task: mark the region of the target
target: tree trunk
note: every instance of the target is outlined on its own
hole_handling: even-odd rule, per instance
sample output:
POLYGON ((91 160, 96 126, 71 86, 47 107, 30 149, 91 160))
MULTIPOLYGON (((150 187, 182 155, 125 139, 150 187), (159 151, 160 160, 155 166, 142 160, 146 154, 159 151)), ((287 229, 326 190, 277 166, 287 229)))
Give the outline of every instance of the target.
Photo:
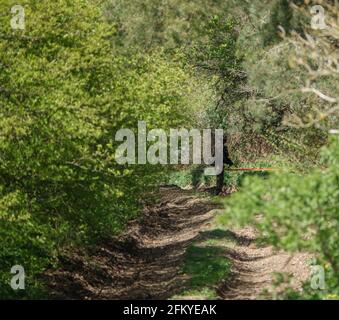
POLYGON ((221 193, 224 185, 224 175, 225 171, 224 168, 225 164, 231 166, 233 165, 233 163, 229 156, 229 154, 227 144, 227 138, 228 137, 224 136, 223 145, 223 167, 222 171, 218 176, 217 174, 216 183, 216 193, 217 195, 221 193))

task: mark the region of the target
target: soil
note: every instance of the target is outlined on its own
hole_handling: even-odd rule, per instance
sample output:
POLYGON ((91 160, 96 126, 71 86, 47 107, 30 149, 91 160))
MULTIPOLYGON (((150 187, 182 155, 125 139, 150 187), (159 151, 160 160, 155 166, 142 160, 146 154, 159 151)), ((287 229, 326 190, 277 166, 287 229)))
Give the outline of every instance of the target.
POLYGON ((228 251, 228 255, 232 260, 232 275, 218 287, 218 294, 221 299, 230 300, 248 300, 273 298, 275 294, 279 294, 287 285, 297 291, 301 290, 303 282, 307 281, 310 275, 310 270, 309 263, 312 255, 305 253, 290 253, 275 250, 272 246, 257 246, 255 242, 256 238, 256 231, 251 227, 247 227, 233 232, 233 236, 236 241, 235 247, 228 251), (284 275, 284 284, 277 285, 277 274, 284 275))
POLYGON ((93 248, 90 252, 78 251, 64 256, 61 261, 62 267, 57 270, 49 271, 44 277, 53 298, 88 299, 165 299, 178 292, 183 288, 186 278, 181 271, 187 247, 196 239, 206 223, 213 217, 212 211, 216 206, 206 198, 197 196, 190 191, 186 191, 176 187, 160 188, 160 201, 156 204, 145 208, 139 219, 130 222, 124 235, 107 240, 103 246, 93 248))
MULTIPOLYGON (((185 259, 185 252, 189 245, 200 237, 201 233, 209 229, 217 207, 209 198, 189 190, 185 190, 172 186, 160 187, 160 201, 155 204, 146 206, 139 218, 130 222, 125 233, 118 237, 107 239, 103 245, 87 250, 79 250, 70 252, 60 257, 60 269, 46 271, 44 279, 52 298, 67 299, 167 299, 187 288, 188 276, 184 274, 182 270, 185 259)), ((235 245, 227 250, 225 254, 232 262, 232 276, 218 285, 217 292, 220 299, 253 299, 260 298, 263 291, 272 288, 275 272, 286 272, 293 275, 294 280, 293 285, 297 290, 308 277, 308 263, 309 255, 303 253, 291 255, 284 252, 275 252, 272 247, 256 247, 255 242, 255 231, 249 228, 229 232, 235 240, 235 245)))

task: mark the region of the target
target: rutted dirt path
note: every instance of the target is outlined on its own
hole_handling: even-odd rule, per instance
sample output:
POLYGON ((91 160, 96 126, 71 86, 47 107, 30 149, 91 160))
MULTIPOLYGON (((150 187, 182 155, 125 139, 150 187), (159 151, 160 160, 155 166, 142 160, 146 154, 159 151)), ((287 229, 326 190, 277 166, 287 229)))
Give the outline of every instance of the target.
POLYGON ((160 188, 160 202, 150 207, 146 207, 139 219, 131 222, 125 235, 106 242, 104 247, 97 248, 86 254, 82 252, 72 253, 71 258, 65 258, 61 269, 46 274, 46 281, 49 285, 49 289, 53 292, 52 296, 57 298, 90 299, 162 299, 167 298, 180 291, 185 282, 185 277, 181 272, 186 249, 199 234, 206 224, 213 216, 212 210, 217 207, 206 198, 199 197, 191 192, 183 190, 177 187, 160 188))
POLYGON ((258 299, 272 298, 275 290, 277 294, 285 286, 283 285, 274 288, 273 284, 276 280, 276 273, 292 276, 290 281, 289 286, 296 290, 300 290, 303 282, 308 281, 310 268, 309 265, 310 255, 306 253, 296 253, 292 254, 287 252, 274 250, 271 246, 262 247, 255 245, 255 232, 253 228, 248 227, 231 233, 235 240, 235 246, 228 250, 228 254, 232 261, 232 273, 228 280, 221 284, 218 291, 220 298, 229 300, 258 299))
MULTIPOLYGON (((187 277, 182 271, 187 247, 195 240, 201 238, 200 233, 211 228, 211 223, 214 216, 213 210, 218 207, 206 197, 199 196, 193 192, 174 187, 162 187, 160 191, 160 201, 156 204, 145 208, 140 218, 130 222, 125 235, 107 240, 104 246, 93 248, 90 252, 78 251, 62 258, 60 269, 47 272, 44 278, 52 294, 52 298, 85 299, 164 299, 169 298, 187 288, 187 277)), ((285 253, 273 253, 272 247, 258 248, 253 245, 255 235, 251 229, 244 229, 237 232, 226 231, 228 235, 235 240, 235 245, 231 248, 225 248, 225 254, 233 263, 231 280, 220 283, 216 291, 221 299, 255 299, 264 289, 272 284, 272 272, 279 272, 286 271, 296 276, 296 287, 307 278, 308 270, 307 263, 308 256, 303 254, 291 256, 285 253)))

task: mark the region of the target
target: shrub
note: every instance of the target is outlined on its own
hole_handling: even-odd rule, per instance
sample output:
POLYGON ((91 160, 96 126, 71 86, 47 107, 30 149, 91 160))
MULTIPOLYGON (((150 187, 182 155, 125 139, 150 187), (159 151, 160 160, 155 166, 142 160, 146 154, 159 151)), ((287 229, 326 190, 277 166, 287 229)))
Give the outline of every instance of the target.
POLYGON ((123 128, 135 128, 138 120, 145 120, 150 128, 155 127, 166 128, 179 125, 185 119, 186 97, 188 82, 180 64, 175 61, 165 61, 160 53, 144 57, 135 57, 112 56, 112 38, 116 30, 102 18, 100 1, 80 0, 71 1, 59 0, 48 2, 29 0, 25 2, 26 25, 24 30, 12 30, 10 26, 11 13, 10 9, 14 1, 6 0, 1 2, 1 12, 8 13, 0 17, 0 199, 0 255, 0 297, 5 298, 36 295, 35 290, 39 286, 38 275, 56 260, 57 250, 67 245, 91 244, 99 239, 121 231, 127 220, 137 215, 139 196, 153 186, 162 168, 144 165, 130 167, 118 165, 114 160, 117 143, 113 140, 117 130, 123 128), (22 293, 15 292, 9 287, 10 267, 20 263, 25 269, 27 277, 26 290, 22 293))
MULTIPOLYGON (((339 236, 337 231, 339 226, 339 165, 338 161, 339 145, 338 139, 333 139, 330 145, 322 150, 324 168, 313 170, 306 175, 284 172, 273 174, 265 180, 257 177, 252 177, 246 179, 240 192, 226 200, 226 213, 221 217, 222 223, 244 225, 250 223, 255 225, 259 233, 259 240, 289 251, 305 250, 315 254, 319 264, 325 268, 327 290, 317 295, 324 297, 328 294, 338 294, 339 282, 339 236)), ((315 291, 310 293, 315 296, 315 291)))

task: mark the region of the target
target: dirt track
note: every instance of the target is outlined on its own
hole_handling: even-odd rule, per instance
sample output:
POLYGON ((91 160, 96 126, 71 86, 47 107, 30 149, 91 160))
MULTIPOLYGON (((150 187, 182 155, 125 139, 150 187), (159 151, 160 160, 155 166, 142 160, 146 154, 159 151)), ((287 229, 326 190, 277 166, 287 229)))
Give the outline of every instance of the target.
MULTIPOLYGON (((125 235, 107 241, 104 246, 95 248, 89 252, 74 252, 62 260, 62 266, 59 270, 47 272, 45 279, 53 298, 84 299, 166 299, 182 291, 188 278, 182 272, 186 249, 193 241, 199 237, 199 233, 211 227, 209 224, 213 218, 216 205, 206 198, 175 187, 165 187, 160 189, 160 202, 150 207, 146 207, 140 218, 130 223, 125 235)), ((291 273, 296 276, 295 287, 300 287, 300 281, 304 281, 308 274, 307 260, 309 255, 303 254, 291 256, 286 253, 274 253, 272 247, 258 248, 253 244, 255 235, 251 229, 244 229, 236 232, 228 231, 237 243, 233 248, 226 248, 225 253, 232 262, 232 278, 219 284, 217 291, 221 299, 256 299, 264 289, 270 287, 273 279, 272 272, 286 272, 291 273)))
POLYGON ((274 289, 272 284, 276 281, 276 273, 292 276, 289 286, 297 290, 301 288, 303 282, 307 281, 310 269, 308 265, 311 256, 306 253, 298 253, 292 254, 281 251, 277 251, 271 246, 262 247, 255 245, 255 232, 253 228, 248 227, 231 233, 236 241, 236 245, 228 251, 228 255, 232 260, 232 276, 218 288, 218 293, 220 298, 230 300, 257 299, 273 298, 274 291, 279 292, 285 285, 279 286, 274 289))
POLYGON ((161 202, 150 208, 146 208, 139 219, 130 223, 127 233, 121 237, 110 240, 104 247, 97 248, 85 255, 83 252, 73 253, 70 258, 64 258, 62 269, 47 273, 46 278, 53 297, 77 299, 142 299, 167 298, 181 289, 185 282, 185 277, 181 271, 186 249, 198 235, 205 225, 213 216, 212 211, 216 206, 205 198, 198 197, 191 192, 182 190, 176 187, 160 188, 161 202))

